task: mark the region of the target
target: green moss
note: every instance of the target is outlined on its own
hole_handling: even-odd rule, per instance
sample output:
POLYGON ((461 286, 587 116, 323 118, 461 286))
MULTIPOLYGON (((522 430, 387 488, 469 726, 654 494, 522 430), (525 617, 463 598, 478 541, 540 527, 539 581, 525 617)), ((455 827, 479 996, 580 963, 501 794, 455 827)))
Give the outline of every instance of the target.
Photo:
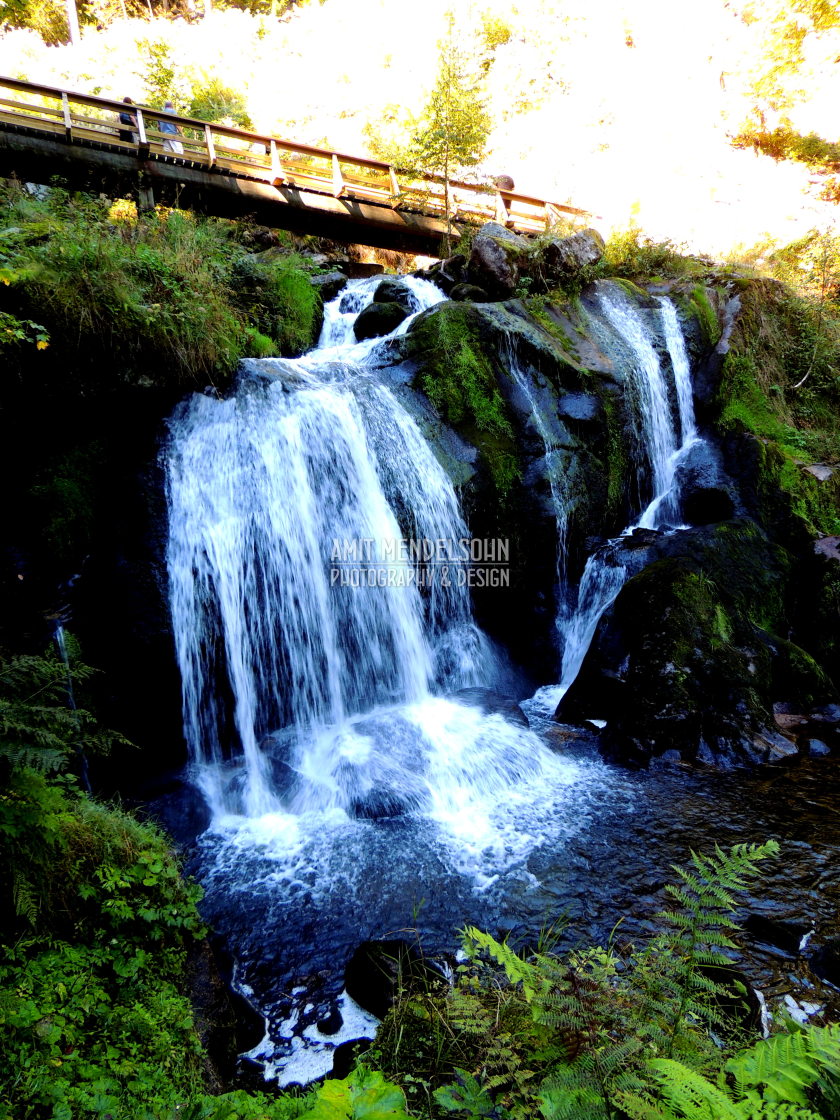
POLYGON ((624 507, 629 466, 622 428, 622 423, 617 403, 610 394, 602 393, 600 397, 606 420, 606 463, 607 491, 606 495, 608 516, 613 517, 624 507))
POLYGON ((492 364, 480 344, 475 326, 468 321, 468 313, 462 305, 446 303, 425 320, 422 328, 428 348, 426 365, 421 375, 422 388, 448 422, 454 426, 470 423, 479 431, 508 437, 512 437, 512 429, 505 404, 500 394, 492 364))
POLYGON ((748 432, 758 440, 756 489, 765 523, 793 518, 810 535, 836 533, 840 525, 840 480, 836 476, 822 483, 801 468, 807 463, 836 461, 840 454, 840 385, 835 368, 840 356, 840 336, 829 318, 776 282, 754 281, 741 293, 742 307, 723 367, 717 396, 718 428, 724 432, 748 432), (826 365, 833 354, 833 368, 826 365))
POLYGON ((292 357, 312 347, 321 328, 322 304, 299 257, 279 249, 271 262, 262 262, 245 252, 234 223, 202 219, 175 211, 136 220, 96 199, 56 190, 43 202, 31 198, 12 185, 0 193, 0 222, 13 231, 4 241, 1 263, 12 281, 0 291, 0 314, 21 323, 38 322, 50 340, 47 348, 35 352, 23 344, 5 349, 21 377, 50 376, 62 382, 74 376, 85 390, 119 382, 145 386, 220 382, 230 375, 242 356, 264 356, 270 348, 257 334, 274 341, 279 352, 292 357))
POLYGON ((810 654, 794 643, 780 638, 774 638, 773 682, 774 696, 806 710, 836 699, 837 691, 831 680, 810 654))
POLYGON ((448 423, 462 431, 479 449, 497 491, 502 498, 506 497, 521 473, 507 407, 499 389, 495 369, 479 334, 481 321, 475 309, 466 304, 446 303, 418 322, 411 332, 410 342, 413 351, 422 353, 422 366, 419 376, 420 386, 448 423))
POLYGON ((256 328, 249 327, 245 329, 244 357, 261 358, 275 356, 279 350, 273 339, 259 332, 256 328))
POLYGON ((712 305, 707 291, 703 284, 697 284, 682 301, 683 310, 693 316, 699 324, 702 332, 704 343, 709 347, 715 346, 721 337, 721 329, 717 315, 712 305))

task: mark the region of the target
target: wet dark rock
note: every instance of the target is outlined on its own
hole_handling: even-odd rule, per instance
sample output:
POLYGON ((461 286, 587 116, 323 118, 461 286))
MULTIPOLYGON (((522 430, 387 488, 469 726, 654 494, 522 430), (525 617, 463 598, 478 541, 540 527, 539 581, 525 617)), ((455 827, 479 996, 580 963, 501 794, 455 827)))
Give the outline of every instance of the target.
POLYGON ((365 1038, 346 1041, 337 1046, 333 1053, 333 1063, 332 1070, 328 1077, 335 1079, 344 1079, 349 1076, 364 1053, 368 1051, 372 1044, 372 1040, 365 1038))
POLYGON ((805 740, 805 746, 808 753, 811 757, 823 757, 831 754, 831 748, 824 741, 814 738, 805 740))
POLYGON ((385 271, 385 266, 377 263, 353 261, 348 260, 346 261, 337 262, 337 268, 345 274, 349 279, 360 279, 383 274, 385 271))
POLYGON ((148 787, 143 791, 148 799, 149 811, 180 847, 187 848, 210 826, 212 815, 204 798, 198 789, 179 773, 160 780, 153 789, 148 787))
POLYGON ((402 939, 363 942, 354 952, 345 969, 345 984, 348 994, 365 1010, 380 1019, 386 1015, 399 991, 411 989, 413 985, 425 986, 441 983, 440 973, 429 964, 415 946, 402 939))
POLYGON ((451 257, 433 264, 429 269, 416 271, 414 275, 422 279, 426 279, 436 284, 445 294, 449 294, 456 284, 466 282, 466 257, 462 254, 456 254, 451 257))
POLYGON ((505 299, 512 295, 519 279, 521 266, 527 258, 528 244, 526 240, 498 223, 492 222, 484 225, 474 238, 467 269, 467 277, 470 282, 484 289, 495 299, 505 299))
POLYGON ((829 983, 836 988, 840 988, 840 938, 836 938, 827 942, 821 947, 816 949, 810 957, 810 962, 813 972, 821 979, 829 983))
POLYGON ((339 271, 334 271, 310 276, 310 282, 319 292, 325 304, 335 298, 346 285, 348 281, 347 275, 339 271))
POLYGON ((834 703, 830 703, 809 712, 809 718, 812 722, 817 723, 831 725, 840 725, 840 704, 834 703))
POLYGON ((777 582, 785 576, 791 559, 771 544, 755 525, 744 521, 639 539, 642 547, 632 548, 634 534, 610 545, 615 559, 631 574, 612 607, 603 617, 579 675, 561 703, 557 715, 564 720, 590 716, 595 711, 609 722, 601 738, 604 752, 618 760, 636 764, 669 750, 678 750, 684 759, 726 768, 780 760, 795 754, 798 746, 775 728, 772 707, 782 680, 803 696, 821 693, 825 678, 806 653, 791 643, 756 628, 752 619, 771 602, 777 582))
POLYGON ((758 941, 782 951, 787 956, 799 956, 801 941, 812 927, 778 920, 759 913, 754 913, 749 915, 743 923, 743 927, 752 937, 758 941))
POLYGON ((192 1006, 197 1035, 202 1045, 207 1085, 220 1092, 234 1074, 240 1053, 257 1045, 264 1035, 264 1021, 245 998, 229 986, 231 960, 223 952, 219 961, 208 941, 204 940, 195 945, 188 957, 185 976, 186 988, 192 1006))
POLYGON ((452 697, 469 706, 478 708, 485 714, 499 714, 504 716, 507 721, 521 726, 528 727, 528 721, 517 702, 490 689, 478 687, 471 687, 458 690, 452 697))
POLYGON ((602 407, 597 397, 583 393, 568 393, 560 397, 558 404, 558 413, 561 417, 583 422, 595 421, 599 416, 602 407))
POLYGON ((317 1028, 323 1034, 329 1036, 336 1034, 343 1027, 343 1018, 338 1008, 332 1008, 328 1014, 317 1021, 317 1028))
POLYGON ((735 510, 735 505, 731 494, 727 489, 711 488, 697 488, 684 496, 681 503, 683 520, 690 525, 705 525, 727 520, 733 517, 735 510))
POLYGON ((374 301, 361 311, 354 323, 354 335, 360 341, 389 334, 407 317, 408 312, 396 302, 383 303, 374 301))
POLYGON ((355 799, 351 807, 352 815, 358 819, 379 820, 396 818, 405 815, 407 808, 404 799, 394 790, 380 788, 371 790, 362 798, 355 799))
POLYGON ((412 312, 416 306, 409 288, 401 279, 394 277, 387 277, 380 282, 373 293, 373 302, 381 304, 395 303, 408 313, 412 312))
POLYGON ((675 479, 680 491, 682 516, 684 521, 693 525, 703 525, 728 520, 738 512, 737 491, 723 467, 719 450, 711 440, 704 439, 691 447, 677 467, 675 479))
POLYGON ((455 301, 488 302, 491 298, 485 289, 475 284, 467 283, 457 283, 452 288, 449 294, 451 299, 455 301))

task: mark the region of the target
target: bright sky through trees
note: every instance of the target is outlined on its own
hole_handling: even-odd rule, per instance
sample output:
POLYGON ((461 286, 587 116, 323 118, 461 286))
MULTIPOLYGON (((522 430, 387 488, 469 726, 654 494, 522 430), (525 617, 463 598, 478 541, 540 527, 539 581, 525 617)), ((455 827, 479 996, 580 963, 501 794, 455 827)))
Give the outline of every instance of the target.
MULTIPOLYGON (((840 136, 840 31, 812 35, 809 11, 834 7, 832 0, 760 0, 702 0, 485 0, 456 5, 455 33, 471 46, 478 39, 490 50, 484 89, 493 124, 488 156, 478 171, 487 175, 511 174, 519 187, 592 209, 602 230, 635 219, 647 232, 718 254, 771 235, 782 242, 837 221, 838 207, 820 203, 808 168, 731 147, 730 139, 752 115, 775 52, 784 55, 793 30, 801 23, 801 58, 778 78, 788 100, 783 109, 800 131, 816 130, 830 141, 840 136)), ((195 85, 215 81, 241 94, 255 128, 360 153, 369 147, 369 128, 390 113, 419 114, 432 89, 449 0, 427 0, 412 17, 403 0, 326 0, 291 9, 282 20, 215 6, 210 17, 192 22, 118 20, 103 32, 84 28, 81 46, 44 47, 33 32, 11 31, 0 39, 0 72, 143 102, 153 84, 151 44, 166 44, 182 100, 195 85)))

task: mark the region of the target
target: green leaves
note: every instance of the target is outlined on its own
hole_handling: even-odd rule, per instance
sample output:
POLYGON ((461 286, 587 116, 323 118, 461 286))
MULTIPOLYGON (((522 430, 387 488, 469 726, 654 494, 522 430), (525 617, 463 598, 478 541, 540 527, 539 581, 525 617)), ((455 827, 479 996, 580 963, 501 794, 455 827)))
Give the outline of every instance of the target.
POLYGON ((405 1096, 400 1088, 385 1080, 381 1073, 360 1066, 345 1080, 327 1080, 317 1091, 314 1106, 302 1114, 302 1120, 409 1120, 405 1107, 405 1096))

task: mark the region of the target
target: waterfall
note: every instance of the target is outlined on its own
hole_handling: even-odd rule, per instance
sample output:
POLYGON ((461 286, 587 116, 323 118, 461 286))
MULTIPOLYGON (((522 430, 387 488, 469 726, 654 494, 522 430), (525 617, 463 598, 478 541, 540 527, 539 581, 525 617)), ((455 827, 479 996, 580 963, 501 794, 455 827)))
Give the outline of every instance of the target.
MULTIPOLYGON (((554 761, 538 741, 500 718, 465 712, 451 701, 431 700, 467 687, 493 685, 496 669, 489 644, 473 620, 469 589, 460 579, 445 579, 433 559, 416 565, 405 555, 408 542, 467 542, 470 536, 450 481, 408 412, 375 376, 376 352, 387 340, 354 341, 351 322, 371 297, 378 279, 353 283, 327 307, 319 348, 295 362, 271 359, 246 363, 235 392, 226 400, 195 394, 173 416, 167 457, 170 600, 183 693, 185 732, 197 779, 216 817, 326 811, 335 807, 362 817, 415 811, 454 822, 456 802, 472 801, 476 821, 511 778, 511 765, 521 779, 551 769, 554 761), (460 778, 441 763, 441 743, 451 744, 454 726, 462 729, 460 778)), ((431 284, 413 279, 408 285, 419 310, 443 298, 431 284)))
POLYGON ((570 514, 573 507, 573 501, 567 474, 563 468, 564 464, 559 455, 559 445, 551 427, 537 401, 531 377, 523 368, 511 336, 507 335, 504 340, 501 357, 507 369, 529 406, 531 420, 543 444, 545 451, 546 474, 555 516, 557 535, 556 566, 558 611, 557 626, 561 626, 567 604, 567 539, 570 514))
MULTIPOLYGON (((411 544, 454 545, 456 576, 467 572, 456 551, 470 536, 451 482, 399 397, 378 372, 392 337, 356 342, 352 324, 380 281, 351 281, 328 307, 318 348, 300 359, 248 361, 228 399, 194 394, 172 416, 166 458, 169 515, 168 564, 172 621, 182 682, 185 733, 192 761, 191 772, 212 810, 212 824, 197 843, 196 865, 209 921, 227 937, 237 960, 237 984, 266 1017, 266 1037, 251 1053, 280 1084, 321 1075, 331 1067, 330 1047, 357 1033, 324 1037, 318 1030, 314 999, 289 974, 323 944, 337 973, 365 928, 374 937, 405 926, 427 902, 438 930, 452 926, 451 898, 476 898, 474 907, 535 882, 528 860, 542 847, 549 851, 583 826, 593 794, 607 783, 602 764, 560 756, 520 722, 497 712, 487 691, 499 674, 490 644, 474 622, 468 582, 444 576, 448 567, 434 552, 411 555, 411 544), (282 960, 267 945, 283 945, 282 960)), ((423 281, 407 280, 417 312, 442 299, 440 291, 423 281)))
MULTIPOLYGON (((598 292, 598 305, 601 319, 612 335, 611 352, 621 364, 638 410, 638 433, 648 477, 642 481, 653 494, 637 520, 622 531, 624 537, 638 528, 667 530, 679 528, 679 495, 675 471, 686 452, 698 442, 693 406, 690 364, 674 304, 666 297, 657 297, 659 326, 669 361, 664 365, 657 350, 657 333, 649 318, 614 284, 598 292)), ((579 582, 575 609, 557 615, 563 648, 561 683, 539 689, 531 703, 537 712, 553 712, 577 676, 601 618, 616 599, 628 574, 617 558, 610 542, 588 558, 579 582)), ((558 524, 569 515, 565 507, 558 511, 558 524)))

